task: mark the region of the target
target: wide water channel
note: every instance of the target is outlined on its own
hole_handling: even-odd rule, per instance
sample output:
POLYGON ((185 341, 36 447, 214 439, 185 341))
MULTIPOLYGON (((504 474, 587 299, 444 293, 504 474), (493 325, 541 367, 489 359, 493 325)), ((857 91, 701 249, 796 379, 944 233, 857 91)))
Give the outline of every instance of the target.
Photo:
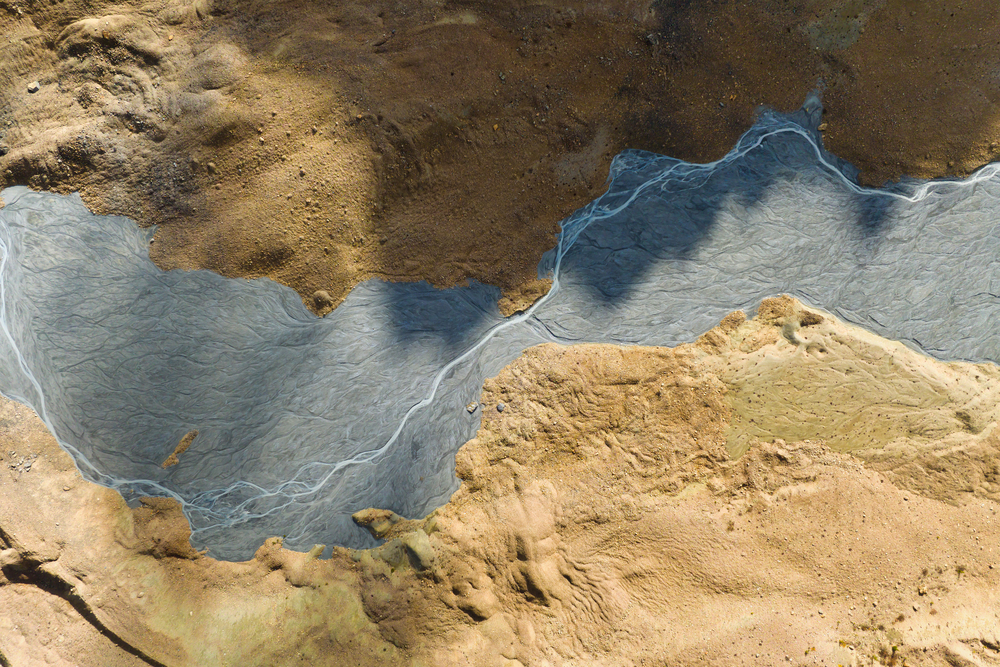
POLYGON ((8 188, 0 219, 0 392, 32 407, 72 455, 85 478, 117 489, 129 500, 145 495, 173 496, 181 502, 193 529, 192 543, 220 559, 247 559, 268 536, 285 535, 288 548, 305 549, 317 543, 365 547, 373 541, 350 521, 350 514, 365 507, 388 508, 416 518, 443 504, 457 487, 453 454, 479 427, 482 407, 470 415, 464 406, 478 398, 482 382, 534 344, 595 342, 671 346, 693 340, 735 308, 752 312, 762 298, 783 292, 943 360, 1000 361, 1000 227, 1000 169, 991 164, 965 180, 907 181, 879 191, 858 187, 852 167, 823 151, 817 130, 820 102, 812 97, 796 115, 765 113, 726 158, 703 166, 642 152, 625 152, 614 160, 607 193, 565 220, 557 247, 545 256, 538 274, 555 278, 552 291, 527 312, 504 320, 495 307, 499 291, 484 284, 439 291, 425 284, 363 283, 334 312, 321 320, 306 310, 293 290, 267 280, 233 280, 206 271, 160 271, 147 257, 150 234, 126 218, 91 215, 78 198, 8 188), (159 466, 188 431, 200 433, 175 467, 159 466))

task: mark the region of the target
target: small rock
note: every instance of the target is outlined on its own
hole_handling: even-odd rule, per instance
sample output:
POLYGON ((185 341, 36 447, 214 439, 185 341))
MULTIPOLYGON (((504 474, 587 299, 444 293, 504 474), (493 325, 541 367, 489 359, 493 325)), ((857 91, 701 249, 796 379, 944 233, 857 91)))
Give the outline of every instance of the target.
POLYGON ((40 89, 40 85, 38 81, 34 81, 29 83, 27 88, 29 93, 35 93, 40 89))
POLYGON ((352 519, 356 525, 365 529, 376 539, 382 539, 395 524, 402 520, 402 517, 389 510, 370 508, 352 514, 352 519))
POLYGON ((920 610, 920 605, 916 604, 913 604, 912 607, 914 612, 919 612, 920 610))
POLYGON ((299 171, 299 173, 300 177, 304 177, 306 174, 306 172, 304 168, 300 168, 299 171))
POLYGON ((466 407, 466 409, 470 414, 475 412, 478 406, 478 403, 474 401, 475 402, 470 402, 466 407))
POLYGON ((209 173, 214 174, 217 172, 217 167, 215 163, 213 162, 208 162, 206 166, 207 170, 208 168, 209 173))
POLYGON ((326 290, 317 290, 312 297, 317 309, 323 309, 333 305, 333 299, 326 290))
POLYGON ((502 412, 506 409, 506 405, 503 403, 499 403, 496 408, 498 412, 502 412))

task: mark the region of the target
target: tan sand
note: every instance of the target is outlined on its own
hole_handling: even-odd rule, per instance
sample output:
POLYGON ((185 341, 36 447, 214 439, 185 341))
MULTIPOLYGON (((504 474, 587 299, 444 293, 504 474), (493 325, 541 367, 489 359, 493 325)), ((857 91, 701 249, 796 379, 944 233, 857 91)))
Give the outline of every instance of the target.
POLYGON ((173 502, 155 499, 131 511, 116 493, 84 481, 29 409, 7 401, 0 408, 4 432, 0 478, 0 663, 88 665, 682 665, 994 665, 1000 663, 1000 530, 996 518, 1000 488, 1000 434, 996 433, 1000 371, 991 365, 942 364, 784 298, 766 301, 752 322, 736 312, 693 344, 672 349, 548 345, 532 348, 485 385, 483 428, 456 456, 462 487, 444 507, 416 522, 383 510, 360 511, 355 520, 386 543, 364 553, 337 549, 329 561, 285 550, 272 538, 246 563, 217 562, 190 549, 186 523, 173 502), (726 449, 735 445, 746 452, 734 460, 726 449))

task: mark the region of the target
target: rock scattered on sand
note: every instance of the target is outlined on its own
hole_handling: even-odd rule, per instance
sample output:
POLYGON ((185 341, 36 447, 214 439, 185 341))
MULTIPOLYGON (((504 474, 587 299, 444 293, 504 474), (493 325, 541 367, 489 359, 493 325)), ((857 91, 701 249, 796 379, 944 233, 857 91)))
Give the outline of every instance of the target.
MULTIPOLYGON (((930 2, 914 14, 899 13, 899 3, 817 0, 808 11, 792 11, 776 0, 756 3, 650 3, 640 12, 631 3, 445 3, 229 3, 206 0, 153 0, 140 6, 101 0, 15 3, 17 11, 0 12, 5 55, 0 61, 0 81, 15 82, 0 108, 10 152, 0 156, 0 184, 79 193, 94 211, 129 215, 141 225, 160 225, 152 259, 163 269, 209 269, 228 276, 269 277, 294 288, 305 299, 322 286, 340 303, 353 286, 372 278, 458 285, 470 278, 501 288, 507 297, 535 278, 540 256, 554 245, 559 220, 603 192, 611 158, 624 148, 646 149, 701 163, 720 158, 752 123, 761 104, 790 112, 823 79, 827 147, 861 169, 861 179, 873 184, 900 177, 960 174, 997 159, 993 104, 997 87, 994 69, 1000 47, 980 34, 997 23, 997 3, 969 3, 944 22, 930 2), (308 218, 278 199, 287 190, 320 198, 324 211, 308 218), (260 230, 309 235, 284 255, 276 244, 257 246, 260 230), (939 45, 922 50, 920 66, 898 67, 915 43, 939 45), (190 156, 217 164, 225 179, 188 167, 190 156), (45 95, 29 94, 24 76, 52 82, 45 95), (955 57, 951 44, 975 49, 975 57, 955 57), (330 255, 314 253, 319 242, 332 244, 330 255), (282 169, 283 157, 308 169, 282 169), (392 34, 389 48, 371 49, 392 34), (317 25, 333 32, 318 40, 317 25)), ((525 300, 510 299, 502 308, 523 309, 525 300)))

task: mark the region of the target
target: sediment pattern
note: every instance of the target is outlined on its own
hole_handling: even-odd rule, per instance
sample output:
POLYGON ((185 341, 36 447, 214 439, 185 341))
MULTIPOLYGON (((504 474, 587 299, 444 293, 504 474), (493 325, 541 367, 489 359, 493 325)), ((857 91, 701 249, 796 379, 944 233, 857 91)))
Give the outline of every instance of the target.
POLYGON ((268 281, 228 280, 207 272, 160 271, 147 259, 150 235, 123 218, 93 216, 78 199, 8 188, 1 212, 3 324, 0 390, 36 409, 88 478, 117 489, 128 498, 161 494, 179 499, 194 529, 193 543, 220 558, 245 559, 269 535, 285 535, 288 547, 307 548, 316 541, 357 547, 372 544, 350 521, 351 513, 368 506, 387 507, 404 516, 421 516, 441 504, 459 487, 453 473, 453 455, 495 405, 465 406, 475 402, 482 382, 531 346, 543 342, 672 345, 690 341, 735 308, 752 309, 761 298, 783 292, 940 358, 980 361, 1000 358, 993 326, 1000 287, 993 275, 998 181, 992 164, 963 181, 905 182, 885 191, 856 186, 852 168, 823 151, 819 139, 820 104, 813 98, 793 117, 765 113, 728 156, 713 164, 697 165, 647 153, 625 152, 613 164, 608 193, 564 221, 558 246, 543 259, 538 276, 552 279, 552 289, 529 309, 505 319, 497 309, 498 289, 480 285, 438 291, 425 284, 363 283, 328 317, 316 319, 293 291, 268 281))

